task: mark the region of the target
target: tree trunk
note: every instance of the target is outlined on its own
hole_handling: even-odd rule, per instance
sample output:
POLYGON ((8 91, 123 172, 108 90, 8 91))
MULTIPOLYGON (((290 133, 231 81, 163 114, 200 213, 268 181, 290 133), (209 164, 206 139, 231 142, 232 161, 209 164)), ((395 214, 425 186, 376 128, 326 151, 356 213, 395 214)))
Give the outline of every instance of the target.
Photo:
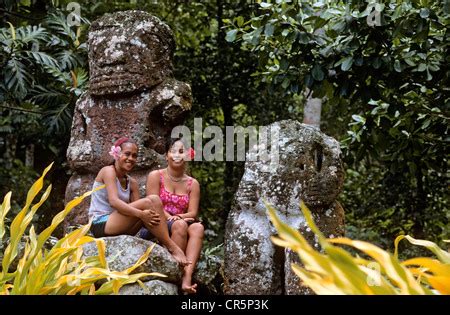
POLYGON ((306 124, 311 125, 320 130, 321 114, 322 103, 322 99, 318 98, 313 98, 312 95, 307 87, 305 91, 305 96, 307 96, 307 99, 304 108, 304 114, 303 123, 306 124))
POLYGON ((34 159, 35 145, 33 144, 28 144, 26 148, 25 162, 25 166, 32 168, 34 168, 34 159))
POLYGON ((413 227, 414 237, 422 239, 426 238, 424 231, 424 226, 422 220, 423 220, 422 213, 424 213, 425 209, 427 205, 427 197, 423 187, 424 185, 423 181, 422 168, 421 163, 417 160, 415 160, 416 168, 415 174, 417 187, 416 190, 416 194, 414 202, 412 217, 414 218, 414 223, 413 227))
POLYGON ((6 136, 5 141, 5 154, 4 152, 5 166, 7 168, 12 168, 13 162, 16 156, 16 149, 18 140, 17 136, 13 134, 10 134, 6 136))
MULTIPOLYGON (((225 33, 223 26, 223 14, 224 2, 221 0, 217 0, 217 16, 218 28, 217 51, 218 71, 219 81, 219 103, 224 115, 224 125, 223 134, 226 135, 226 126, 233 126, 232 109, 232 105, 227 93, 226 84, 224 81, 227 64, 225 33)), ((225 161, 224 184, 224 188, 222 197, 223 199, 223 207, 221 215, 220 213, 221 218, 225 221, 229 212, 231 207, 233 182, 234 180, 234 163, 231 161, 225 161)))

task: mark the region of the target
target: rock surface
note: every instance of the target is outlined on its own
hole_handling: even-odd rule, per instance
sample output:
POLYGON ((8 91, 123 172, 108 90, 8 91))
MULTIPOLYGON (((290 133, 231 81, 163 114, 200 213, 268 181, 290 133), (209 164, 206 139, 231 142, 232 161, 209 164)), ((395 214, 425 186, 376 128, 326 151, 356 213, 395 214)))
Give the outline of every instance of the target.
MULTIPOLYGON (((106 251, 105 256, 111 270, 116 271, 122 271, 134 265, 137 261, 154 242, 127 235, 121 235, 113 237, 104 237, 106 251)), ((162 273, 167 276, 163 278, 157 277, 147 277, 140 280, 142 281, 152 281, 156 279, 165 283, 171 283, 177 285, 181 282, 182 270, 166 249, 156 244, 151 253, 147 261, 135 270, 134 273, 145 272, 149 273, 154 272, 162 273)), ((201 286, 208 286, 218 273, 221 263, 220 259, 216 256, 206 256, 202 253, 193 276, 193 281, 201 286)), ((98 255, 96 243, 92 242, 84 245, 84 255, 87 257, 98 255)), ((152 288, 152 292, 159 292, 156 290, 161 290, 161 292, 173 292, 173 287, 164 285, 162 288, 155 288, 159 282, 155 282, 151 284, 152 288)), ((145 294, 136 288, 123 294, 134 294, 132 292, 139 294, 145 294)))
MULTIPOLYGON (((153 243, 133 236, 122 235, 113 237, 104 237, 106 249, 105 256, 111 270, 118 271, 124 270, 134 265, 138 260, 153 243)), ((141 272, 156 272, 164 274, 168 277, 160 280, 167 282, 178 282, 181 278, 182 272, 175 260, 166 249, 158 245, 153 248, 148 260, 135 270, 136 273, 141 272)), ((86 244, 83 249, 85 256, 94 256, 98 255, 96 243, 92 242, 86 244)))
POLYGON ((158 280, 153 280, 144 282, 144 289, 138 283, 123 286, 119 291, 119 295, 178 295, 178 288, 176 285, 158 280))

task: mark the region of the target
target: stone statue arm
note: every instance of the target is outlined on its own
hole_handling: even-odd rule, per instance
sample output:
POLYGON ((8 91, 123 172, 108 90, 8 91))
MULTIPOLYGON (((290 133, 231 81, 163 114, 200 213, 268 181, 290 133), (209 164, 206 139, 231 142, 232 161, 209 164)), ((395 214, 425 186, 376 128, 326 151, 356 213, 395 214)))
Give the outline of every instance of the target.
POLYGON ((158 87, 160 98, 163 100, 164 104, 162 111, 162 115, 165 123, 169 124, 169 125, 181 123, 181 122, 185 117, 190 110, 192 106, 192 94, 190 86, 186 83, 170 78, 158 87))

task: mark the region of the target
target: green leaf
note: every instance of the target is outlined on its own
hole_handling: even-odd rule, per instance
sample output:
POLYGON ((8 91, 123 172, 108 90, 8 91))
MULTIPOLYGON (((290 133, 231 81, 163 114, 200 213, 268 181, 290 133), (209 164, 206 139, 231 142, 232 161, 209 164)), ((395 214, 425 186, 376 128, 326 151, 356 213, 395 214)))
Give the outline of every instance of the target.
POLYGON ((399 60, 395 60, 394 65, 394 67, 395 71, 400 72, 402 72, 402 69, 401 64, 399 60))
POLYGON ((264 33, 266 37, 269 37, 273 35, 274 31, 274 25, 271 23, 267 24, 266 23, 264 33))
POLYGON ((413 60, 409 58, 406 58, 404 59, 405 63, 406 63, 410 66, 416 66, 416 65, 413 60))
POLYGON ((426 121, 422 124, 421 129, 427 129, 429 126, 431 122, 431 121, 430 119, 426 119, 428 120, 424 120, 426 121))
POLYGON ((51 56, 46 53, 38 51, 24 51, 27 55, 35 60, 35 62, 43 66, 48 66, 58 68, 59 66, 57 60, 55 59, 51 56))
POLYGON ((426 64, 420 63, 418 67, 417 66, 417 71, 421 72, 425 71, 427 67, 426 68, 426 64))
POLYGON ((324 73, 320 65, 315 65, 312 70, 312 74, 313 78, 317 81, 322 81, 324 78, 324 73))
POLYGON ((375 58, 374 59, 372 64, 375 69, 376 69, 380 68, 381 64, 381 59, 377 57, 375 58))
POLYGON ((30 84, 31 76, 26 67, 22 62, 15 58, 11 58, 8 62, 5 68, 5 80, 7 88, 12 90, 15 95, 20 99, 24 98, 27 93, 30 84))
POLYGON ((236 20, 238 27, 242 27, 242 26, 244 23, 244 18, 242 16, 238 16, 236 19, 236 20))
POLYGON ((341 69, 343 71, 348 71, 351 67, 353 63, 353 57, 349 56, 349 57, 344 58, 343 62, 342 60, 341 69))
POLYGON ((352 115, 352 119, 359 123, 364 124, 365 124, 366 120, 365 118, 359 115, 352 115))
POLYGON ((308 33, 304 32, 300 32, 298 35, 298 41, 303 44, 305 44, 309 43, 309 38, 308 33))
POLYGON ((422 8, 420 11, 420 17, 424 18, 424 19, 429 17, 429 14, 430 12, 428 8, 422 8))
POLYGON ((238 30, 237 29, 233 29, 233 30, 228 31, 226 34, 225 40, 229 42, 233 42, 235 41, 238 30))
POLYGON ((261 2, 260 5, 262 8, 268 8, 272 6, 272 4, 271 3, 261 2))
POLYGON ((322 18, 318 17, 317 16, 314 26, 314 30, 320 29, 321 28, 328 23, 329 20, 326 20, 322 18))

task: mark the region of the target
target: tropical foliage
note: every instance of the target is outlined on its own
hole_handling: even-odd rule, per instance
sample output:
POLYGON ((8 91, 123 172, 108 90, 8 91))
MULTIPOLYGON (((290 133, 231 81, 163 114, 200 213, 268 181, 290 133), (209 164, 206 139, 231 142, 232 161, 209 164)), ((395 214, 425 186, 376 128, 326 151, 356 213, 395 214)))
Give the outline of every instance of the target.
POLYGON ((376 294, 380 295, 407 294, 450 294, 450 254, 440 248, 433 242, 415 239, 407 235, 401 235, 395 239, 395 253, 391 254, 372 244, 364 241, 352 240, 348 238, 335 238, 327 239, 318 229, 308 208, 302 202, 301 209, 310 228, 317 238, 323 252, 318 251, 306 241, 303 235, 280 220, 277 216, 274 208, 266 203, 269 215, 278 233, 278 237, 272 237, 272 241, 277 245, 288 248, 298 254, 303 265, 293 264, 292 269, 298 275, 305 285, 309 287, 317 294, 376 294), (410 243, 425 247, 433 252, 437 258, 421 257, 412 258, 405 261, 398 260, 397 244, 403 239, 407 239, 410 243), (348 245, 362 252, 368 259, 358 256, 354 257, 346 250, 333 244, 348 245))
POLYGON ((299 1, 261 1, 250 19, 239 15, 228 21, 227 41, 240 43, 242 49, 258 55, 260 66, 254 77, 288 94, 298 93, 307 88, 324 100, 323 130, 341 140, 347 166, 352 172, 352 183, 347 182, 343 205, 356 217, 370 217, 368 223, 391 212, 397 218, 376 232, 388 231, 391 236, 396 228, 420 236, 431 234, 443 236, 448 233, 448 210, 447 185, 444 178, 447 169, 449 85, 449 56, 447 52, 449 43, 449 6, 440 1, 402 1, 390 0, 374 2, 358 1, 299 1), (377 180, 370 182, 371 192, 357 192, 366 186, 369 177, 377 180), (375 208, 365 201, 378 198, 375 208))
MULTIPOLYGON (((5 195, 10 187, 17 187, 19 200, 24 200, 20 193, 26 190, 27 184, 33 181, 33 166, 38 165, 46 166, 51 160, 57 160, 56 180, 68 177, 59 165, 64 165, 66 148, 69 141, 73 110, 76 101, 87 85, 86 45, 84 35, 89 23, 84 19, 80 27, 71 27, 63 12, 55 10, 50 12, 40 19, 31 18, 31 22, 21 20, 11 14, 0 30, 0 188, 0 193, 5 195), (21 187, 14 186, 12 182, 18 182, 21 187), (13 171, 21 168, 21 172, 13 171)), ((17 203, 12 203, 14 214, 20 209, 17 203)), ((51 200, 56 208, 62 205, 60 201, 51 200)), ((44 205, 50 216, 54 215, 48 205, 44 205)), ((17 2, 8 4, 14 9, 14 5, 23 8, 17 2)), ((2 14, 2 18, 9 16, 2 14)))
POLYGON ((46 243, 51 235, 68 213, 93 191, 88 192, 81 196, 69 202, 64 209, 53 218, 50 226, 37 235, 34 225, 29 226, 35 214, 48 197, 51 191, 51 184, 46 188, 39 201, 33 205, 34 200, 43 189, 45 176, 53 165, 49 165, 44 171, 42 175, 33 185, 28 192, 26 203, 22 210, 16 215, 9 228, 9 233, 6 233, 5 218, 10 208, 11 192, 7 193, 0 208, 0 242, 2 242, 5 234, 9 234, 7 246, 1 254, 0 294, 104 294, 117 293, 123 285, 133 283, 146 276, 164 276, 157 273, 145 273, 131 274, 135 269, 147 260, 153 247, 149 248, 132 267, 122 271, 113 271, 109 269, 105 256, 105 242, 101 239, 96 239, 87 235, 90 227, 90 223, 66 235, 60 239, 50 248, 46 248, 46 243), (83 257, 83 245, 89 242, 95 242, 98 249, 98 256, 88 257, 83 257), (24 241, 23 251, 19 251, 19 244, 24 241), (95 286, 100 281, 104 281, 100 286, 95 286))

